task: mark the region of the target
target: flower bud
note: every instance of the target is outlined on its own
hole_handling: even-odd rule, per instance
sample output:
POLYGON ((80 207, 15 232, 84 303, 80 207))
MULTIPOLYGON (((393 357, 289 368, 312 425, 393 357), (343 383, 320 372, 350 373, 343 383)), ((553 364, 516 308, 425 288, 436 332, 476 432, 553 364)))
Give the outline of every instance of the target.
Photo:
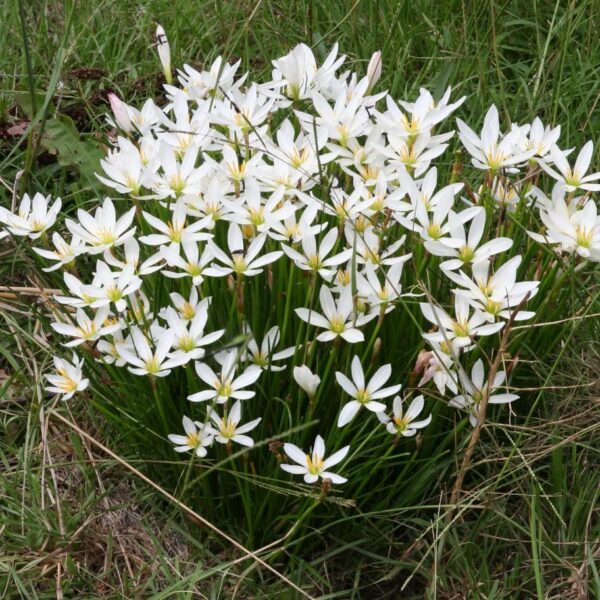
POLYGON ((127 106, 115 93, 109 93, 108 96, 112 111, 114 115, 117 126, 123 131, 127 133, 131 132, 133 129, 127 106))
POLYGON ((293 375, 296 382, 307 394, 311 398, 315 396, 317 388, 321 381, 319 376, 312 373, 306 365, 293 368, 293 375))
POLYGON ((161 25, 158 25, 156 31, 156 44, 159 57, 165 78, 168 84, 172 83, 171 59, 169 42, 164 29, 161 25))
POLYGON ((376 51, 372 56, 369 63, 367 71, 367 75, 369 83, 367 92, 370 92, 380 78, 382 69, 381 51, 376 51))

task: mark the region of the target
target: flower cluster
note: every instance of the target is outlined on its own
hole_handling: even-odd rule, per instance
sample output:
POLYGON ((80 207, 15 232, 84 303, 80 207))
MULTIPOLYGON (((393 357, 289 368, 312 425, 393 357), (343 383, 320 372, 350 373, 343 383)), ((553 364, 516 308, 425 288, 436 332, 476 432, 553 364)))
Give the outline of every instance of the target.
MULTIPOLYGON (((255 402, 261 379, 290 370, 318 412, 320 376, 311 372, 321 345, 332 353, 349 344, 348 373, 334 370, 339 392, 337 427, 343 427, 372 413, 394 436, 411 436, 431 422, 431 415, 418 421, 427 397, 451 393, 450 405, 466 411, 474 425, 481 399, 494 403, 515 401, 502 371, 488 384, 479 348, 484 341, 500 334, 514 321, 531 319, 535 312, 524 308, 537 293, 540 281, 519 279, 524 257, 501 225, 507 214, 528 210, 539 230, 530 232, 531 241, 557 254, 575 254, 582 260, 600 261, 600 218, 589 192, 600 189, 600 173, 588 174, 593 143, 586 144, 571 168, 566 152, 557 147, 561 128, 545 127, 539 120, 501 130, 497 108, 490 107, 479 134, 457 118, 458 136, 477 172, 484 171, 481 186, 467 186, 460 172, 447 181, 434 162, 445 153, 455 134, 446 123, 466 98, 451 100, 450 88, 437 100, 424 88, 414 101, 397 101, 385 92, 372 93, 381 74, 381 54, 372 57, 365 77, 344 68, 336 45, 321 65, 304 43, 273 62, 272 81, 256 83, 220 58, 203 72, 186 65, 173 78, 166 34, 160 30, 158 48, 167 80, 164 107, 148 100, 140 110, 111 95, 114 146, 100 165, 99 179, 116 194, 91 210, 80 209, 49 239, 46 232, 56 225, 61 203, 39 194, 24 197, 17 212, 0 210, 4 236, 28 236, 48 271, 62 270, 64 293, 55 298, 63 316, 51 325, 66 345, 88 353, 101 363, 125 368, 134 375, 160 379, 182 369, 193 382, 187 400, 202 404, 203 419, 182 418, 185 435, 169 435, 178 452, 191 451, 203 458, 213 443, 253 445, 249 432, 257 430, 261 417, 242 424, 242 406, 266 414, 255 402), (414 297, 420 297, 423 348, 412 371, 421 390, 405 411, 399 381, 410 372, 393 373, 391 363, 379 364, 372 350, 376 334, 402 336, 402 332, 382 330, 382 323, 414 297), (257 276, 270 287, 276 277, 288 278, 277 287, 291 290, 295 278, 306 283, 306 300, 255 340, 245 309, 257 276), (231 335, 231 322, 215 323, 213 303, 228 297, 238 336, 231 335), (448 295, 436 298, 420 275, 431 267, 448 295), (295 331, 305 331, 310 350, 299 343, 287 347, 295 331), (537 184, 549 176, 556 181, 550 199, 537 184), (356 353, 368 330, 373 340, 356 353), (160 284, 170 295, 155 295, 160 284), (474 364, 470 378, 464 367, 474 364)), ((348 455, 348 445, 326 459, 324 440, 318 435, 310 455, 287 442, 283 450, 295 464, 281 467, 311 483, 322 477, 341 484, 346 479, 327 470, 348 455)), ((47 390, 67 398, 88 386, 81 373, 82 361, 73 355, 72 364, 57 357, 47 390)))

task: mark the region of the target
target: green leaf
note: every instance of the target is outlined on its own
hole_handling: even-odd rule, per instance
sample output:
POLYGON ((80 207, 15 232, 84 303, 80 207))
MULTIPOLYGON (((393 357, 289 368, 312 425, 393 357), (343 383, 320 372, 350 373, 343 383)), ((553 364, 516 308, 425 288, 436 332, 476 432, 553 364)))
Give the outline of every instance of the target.
POLYGON ((100 160, 106 156, 98 142, 82 139, 72 119, 65 115, 57 115, 47 121, 43 138, 41 143, 50 153, 55 154, 60 165, 66 167, 74 167, 78 170, 83 183, 100 190, 104 188, 103 184, 99 181, 95 175, 99 168, 100 160))

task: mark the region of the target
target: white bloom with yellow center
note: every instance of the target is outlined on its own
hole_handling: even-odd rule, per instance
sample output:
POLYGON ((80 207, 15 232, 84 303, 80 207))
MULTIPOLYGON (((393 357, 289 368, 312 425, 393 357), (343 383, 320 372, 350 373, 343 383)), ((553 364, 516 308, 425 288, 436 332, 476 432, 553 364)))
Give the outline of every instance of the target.
POLYGON ((281 468, 286 472, 304 476, 304 481, 310 484, 315 483, 319 478, 323 479, 328 479, 334 484, 344 484, 348 479, 327 470, 341 462, 345 458, 351 446, 346 446, 336 452, 325 460, 325 444, 323 438, 317 434, 313 448, 311 453, 307 454, 298 447, 289 443, 285 443, 283 448, 288 457, 297 464, 281 464, 281 468))
POLYGON ((396 394, 400 390, 401 384, 385 388, 382 387, 390 377, 392 373, 391 364, 385 364, 375 372, 367 384, 359 357, 355 355, 351 364, 352 381, 341 372, 335 372, 336 380, 341 387, 352 399, 343 406, 338 418, 337 426, 342 427, 349 423, 363 407, 372 412, 376 413, 384 411, 387 407, 384 403, 377 401, 396 394))
POLYGON ((184 416, 182 420, 185 435, 173 434, 169 434, 168 438, 175 446, 174 450, 179 453, 186 452, 192 450, 197 457, 205 457, 207 453, 207 447, 211 446, 214 440, 214 436, 210 433, 208 428, 203 424, 192 421, 189 417, 184 416))
POLYGON ((417 431, 429 425, 432 419, 431 414, 423 420, 416 421, 415 419, 420 415, 424 407, 424 399, 421 394, 413 399, 405 413, 403 410, 403 399, 399 396, 395 397, 393 403, 393 415, 391 419, 386 413, 377 413, 380 422, 386 425, 386 429, 390 434, 411 437, 415 435, 417 431))
POLYGON ((208 425, 207 430, 214 436, 216 441, 223 444, 234 442, 244 446, 250 447, 254 445, 253 439, 247 435, 243 435, 254 429, 262 419, 260 417, 240 426, 241 414, 241 403, 238 399, 233 405, 230 411, 222 417, 213 409, 209 407, 209 415, 214 425, 208 425))
POLYGON ((44 389, 48 392, 61 395, 61 400, 68 400, 76 393, 85 390, 89 384, 89 380, 84 378, 82 373, 83 359, 78 359, 77 355, 73 352, 71 362, 57 357, 53 357, 55 373, 51 374, 45 376, 50 385, 44 389))

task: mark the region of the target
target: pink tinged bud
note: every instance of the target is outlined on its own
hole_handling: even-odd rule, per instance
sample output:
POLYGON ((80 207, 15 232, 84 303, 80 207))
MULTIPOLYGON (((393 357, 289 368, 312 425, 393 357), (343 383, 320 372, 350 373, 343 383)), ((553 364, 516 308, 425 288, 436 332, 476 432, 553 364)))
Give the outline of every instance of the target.
POLYGON ((118 127, 125 132, 131 132, 133 128, 126 105, 115 93, 109 93, 108 98, 118 127))
POLYGON ((156 31, 156 44, 159 57, 165 78, 168 84, 172 83, 171 59, 169 42, 164 29, 161 25, 158 25, 156 31))
POLYGON ((370 92, 380 78, 382 69, 381 51, 376 51, 372 56, 369 63, 367 71, 367 75, 369 83, 368 90, 370 92))

